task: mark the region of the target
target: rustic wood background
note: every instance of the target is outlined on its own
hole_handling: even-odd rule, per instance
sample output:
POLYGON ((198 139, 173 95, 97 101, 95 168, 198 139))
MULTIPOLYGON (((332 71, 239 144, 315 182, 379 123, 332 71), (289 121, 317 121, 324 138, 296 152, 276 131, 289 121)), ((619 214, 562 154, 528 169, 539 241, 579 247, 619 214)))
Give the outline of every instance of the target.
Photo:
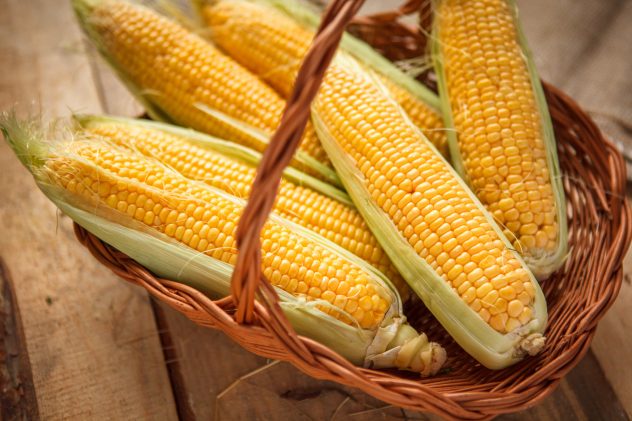
MULTIPOLYGON (((99 264, 75 241, 70 220, 45 199, 4 142, 0 142, 0 349, 0 419, 206 419, 327 420, 420 419, 434 418, 388 406, 355 390, 307 377, 287 364, 269 361, 245 352, 220 333, 195 326, 179 314, 151 300, 144 291, 121 281, 99 264)), ((83 40, 67 0, 0 0, 0 111, 15 108, 19 114, 40 113, 46 118, 84 112, 136 115, 141 109, 83 40)), ((604 130, 623 146, 632 142, 632 0, 519 0, 523 22, 543 77, 570 93, 592 114, 604 130)), ((591 352, 550 397, 533 409, 500 419, 592 419, 626 420, 632 412, 632 381, 626 372, 632 364, 632 340, 626 335, 632 327, 632 288, 627 274, 619 299, 601 323, 591 352)), ((369 0, 367 10, 394 3, 369 0)), ((627 257, 625 270, 632 273, 632 257, 627 257)))

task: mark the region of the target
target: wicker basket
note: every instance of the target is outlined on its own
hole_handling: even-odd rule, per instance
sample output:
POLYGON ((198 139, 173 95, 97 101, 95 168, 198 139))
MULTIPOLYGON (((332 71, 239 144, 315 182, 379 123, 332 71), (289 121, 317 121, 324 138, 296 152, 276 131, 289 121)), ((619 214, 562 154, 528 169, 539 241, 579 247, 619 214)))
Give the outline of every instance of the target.
MULTIPOLYGON (((297 88, 289 101, 282 123, 267 149, 238 229, 239 259, 234 273, 231 296, 214 301, 188 286, 156 277, 137 263, 76 225, 77 238, 103 263, 124 279, 144 287, 157 299, 165 302, 198 324, 221 330, 249 351, 265 357, 288 361, 309 375, 356 387, 388 403, 409 409, 433 413, 447 418, 484 419, 533 406, 551 393, 565 374, 575 367, 588 350, 598 322, 616 298, 622 279, 622 260, 632 237, 631 211, 625 199, 625 167, 621 156, 590 119, 569 97, 549 85, 545 87, 558 141, 558 149, 568 203, 570 255, 565 267, 541 285, 548 301, 550 322, 546 332, 547 344, 543 352, 507 369, 494 371, 484 368, 458 347, 430 314, 419 306, 406 314, 413 325, 440 341, 448 351, 447 369, 436 377, 422 380, 408 373, 370 370, 354 366, 331 350, 308 338, 298 336, 289 325, 276 301, 276 293, 260 273, 259 232, 270 211, 281 173, 292 157, 309 114, 309 107, 339 41, 340 35, 363 1, 359 0, 333 0, 325 13, 320 30, 297 78, 297 88)), ((417 55, 424 49, 423 31, 400 24, 396 19, 405 14, 420 13, 422 28, 428 23, 428 1, 412 0, 395 11, 368 18, 355 19, 354 31, 392 58, 400 59, 417 55)))

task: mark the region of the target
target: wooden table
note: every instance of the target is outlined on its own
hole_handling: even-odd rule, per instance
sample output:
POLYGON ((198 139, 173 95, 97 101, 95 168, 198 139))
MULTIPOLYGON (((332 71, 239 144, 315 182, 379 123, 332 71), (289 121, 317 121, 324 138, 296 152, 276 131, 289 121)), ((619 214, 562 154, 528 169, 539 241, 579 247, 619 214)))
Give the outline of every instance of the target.
MULTIPOLYGON (((271 362, 243 351, 220 333, 198 327, 173 311, 149 299, 145 291, 121 281, 94 260, 74 238, 71 221, 46 200, 4 142, 0 145, 0 419, 211 419, 322 420, 425 419, 424 415, 392 408, 360 392, 328 382, 310 379, 285 363, 271 362)), ((77 112, 135 115, 141 110, 82 39, 67 0, 0 0, 0 111, 14 107, 20 116, 40 112, 45 119, 77 112)), ((543 76, 573 95, 586 109, 592 111, 603 128, 619 141, 632 143, 632 25, 632 2, 623 0, 520 0, 523 21, 543 76)), ((601 324, 591 351, 583 361, 540 406, 503 419, 627 419, 632 412, 632 381, 627 373, 632 365, 631 314, 626 307, 632 305, 632 288, 627 277, 618 300, 601 324)), ((632 271, 632 258, 627 258, 627 268, 632 271)))

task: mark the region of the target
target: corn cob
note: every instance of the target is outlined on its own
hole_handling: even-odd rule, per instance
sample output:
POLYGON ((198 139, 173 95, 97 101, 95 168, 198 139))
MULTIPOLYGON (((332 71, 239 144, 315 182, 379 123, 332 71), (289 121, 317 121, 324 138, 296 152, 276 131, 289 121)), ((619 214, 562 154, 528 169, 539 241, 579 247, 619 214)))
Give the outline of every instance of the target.
MULTIPOLYGON (((169 121, 243 144, 260 152, 267 146, 267 138, 278 126, 285 103, 277 94, 254 75, 201 38, 178 24, 145 7, 118 0, 72 0, 79 20, 86 33, 131 89, 140 98, 154 118, 169 121)), ((339 182, 312 128, 309 124, 294 164, 313 175, 334 183, 339 182)))
POLYGON ((512 0, 483 0, 479 1, 441 0, 437 2, 435 25, 435 55, 447 126, 456 129, 450 131, 451 153, 455 166, 496 219, 517 250, 523 254, 527 262, 538 277, 546 277, 563 263, 566 253, 566 223, 564 198, 552 127, 541 85, 519 29, 512 0))
MULTIPOLYGON (((241 64, 258 75, 285 98, 289 97, 301 62, 309 47, 314 35, 313 31, 293 20, 287 15, 271 7, 258 3, 236 0, 225 0, 202 7, 202 15, 210 29, 210 37, 215 44, 241 64)), ((437 110, 423 102, 410 92, 384 76, 379 76, 394 98, 408 114, 415 125, 419 126, 442 154, 447 154, 447 139, 443 127, 443 122, 437 110)))
MULTIPOLYGON (((106 138, 118 146, 130 149, 159 161, 190 179, 201 181, 239 198, 248 198, 255 175, 256 163, 250 164, 217 151, 192 143, 190 138, 169 131, 169 126, 163 124, 116 118, 81 116, 76 118, 87 133, 106 138)), ((336 196, 329 197, 324 193, 308 186, 303 177, 302 186, 288 179, 282 179, 275 206, 275 212, 285 218, 317 233, 363 259, 386 275, 396 287, 404 301, 408 298, 410 290, 384 252, 360 215, 353 207, 349 199, 343 202, 336 200, 336 196)))
MULTIPOLYGON (((188 282, 214 296, 222 296, 228 294, 231 274, 230 266, 236 259, 234 235, 237 222, 244 205, 243 201, 204 184, 187 179, 155 161, 128 149, 120 148, 103 139, 85 138, 82 133, 72 133, 68 141, 68 131, 59 132, 65 137, 55 140, 45 139, 42 130, 32 124, 21 123, 6 114, 0 118, 0 130, 24 165, 32 172, 39 187, 58 207, 89 230, 161 276, 188 282)), ((400 298, 389 282, 370 266, 323 238, 272 214, 262 231, 262 271, 279 290, 282 308, 299 331, 334 348, 355 362, 382 367, 388 366, 417 371, 424 375, 435 374, 445 359, 445 351, 402 321, 400 298)))
POLYGON ((378 82, 351 60, 340 54, 328 71, 312 108, 315 127, 346 188, 361 213, 401 274, 458 343, 488 368, 501 368, 518 361, 523 354, 539 352, 545 342, 541 335, 546 323, 546 305, 538 284, 487 212, 447 163, 380 88, 378 82))

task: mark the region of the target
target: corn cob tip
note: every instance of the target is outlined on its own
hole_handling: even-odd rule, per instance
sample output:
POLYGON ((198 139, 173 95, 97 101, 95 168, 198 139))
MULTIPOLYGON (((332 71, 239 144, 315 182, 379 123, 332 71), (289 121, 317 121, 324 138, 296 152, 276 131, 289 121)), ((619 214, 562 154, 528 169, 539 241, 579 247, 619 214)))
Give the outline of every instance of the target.
POLYGON ((373 342, 367 350, 367 356, 365 362, 365 367, 376 368, 395 368, 419 373, 423 377, 433 376, 442 368, 447 358, 446 350, 438 343, 428 341, 428 337, 423 333, 419 334, 416 330, 406 323, 404 319, 395 319, 390 325, 380 328, 373 342))
POLYGON ((23 165, 29 169, 41 166, 47 154, 48 148, 48 144, 43 141, 43 134, 39 117, 22 121, 17 118, 15 111, 8 111, 0 114, 0 131, 7 142, 23 165))
POLYGON ((94 8, 98 6, 108 0, 72 0, 72 6, 75 11, 80 18, 83 19, 87 18, 92 12, 94 8))

